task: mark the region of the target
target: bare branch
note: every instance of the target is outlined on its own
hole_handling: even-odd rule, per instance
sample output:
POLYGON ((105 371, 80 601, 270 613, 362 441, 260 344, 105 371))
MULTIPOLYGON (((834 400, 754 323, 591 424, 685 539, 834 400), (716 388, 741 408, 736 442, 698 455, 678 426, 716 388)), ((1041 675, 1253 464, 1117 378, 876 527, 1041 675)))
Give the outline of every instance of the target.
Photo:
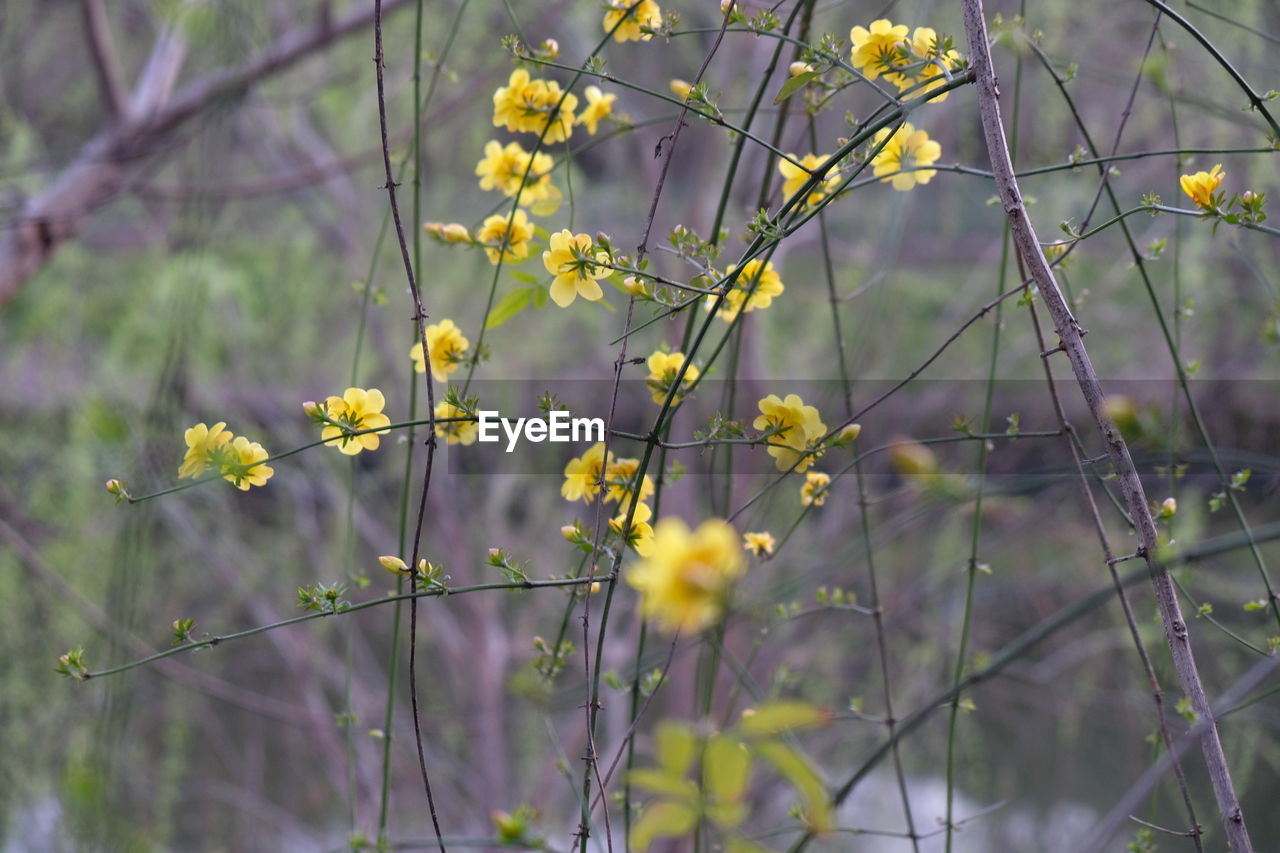
POLYGON ((114 121, 120 121, 128 112, 129 98, 121 70, 103 0, 81 0, 87 42, 98 78, 98 84, 109 114, 114 121))
POLYGON ((1188 628, 1166 567, 1158 563, 1156 530, 1143 487, 1123 436, 1103 411, 1105 397, 1082 340, 1084 332, 1068 307, 1041 248, 1020 193, 1004 133, 981 0, 964 0, 964 21, 977 90, 981 120, 997 187, 1017 250, 1043 298, 1087 404, 1106 446, 1139 539, 1141 552, 1147 562, 1178 678, 1196 713, 1206 723, 1199 737, 1216 799, 1233 852, 1246 853, 1253 850, 1214 719, 1194 658, 1188 628))

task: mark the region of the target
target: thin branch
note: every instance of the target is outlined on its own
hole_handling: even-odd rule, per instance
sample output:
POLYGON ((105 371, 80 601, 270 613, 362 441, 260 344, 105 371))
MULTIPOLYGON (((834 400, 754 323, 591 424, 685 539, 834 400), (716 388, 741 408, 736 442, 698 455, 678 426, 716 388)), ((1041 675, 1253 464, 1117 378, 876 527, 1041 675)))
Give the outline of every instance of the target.
POLYGON ((85 35, 97 76, 98 85, 109 114, 113 121, 119 121, 128 114, 130 98, 123 77, 103 0, 82 0, 85 35))
POLYGON ((1105 398, 1083 342, 1083 330, 1072 314, 1043 253, 1021 197, 1009 155, 999 108, 999 93, 992 66, 981 0, 964 0, 964 21, 975 76, 982 124, 999 194, 1020 256, 1036 282, 1098 430, 1104 440, 1127 503, 1151 577, 1177 674, 1195 712, 1209 722, 1202 731, 1201 744, 1218 807, 1233 851, 1247 853, 1253 850, 1210 707, 1193 655, 1188 628, 1182 616, 1177 594, 1166 568, 1155 559, 1158 546, 1155 526, 1144 490, 1125 441, 1116 426, 1103 412, 1105 398))

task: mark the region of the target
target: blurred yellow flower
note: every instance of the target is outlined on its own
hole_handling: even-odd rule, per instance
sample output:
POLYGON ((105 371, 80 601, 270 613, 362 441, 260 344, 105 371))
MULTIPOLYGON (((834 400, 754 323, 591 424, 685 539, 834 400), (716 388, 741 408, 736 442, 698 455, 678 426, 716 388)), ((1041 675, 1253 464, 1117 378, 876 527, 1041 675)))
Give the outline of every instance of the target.
POLYGON ((184 458, 178 473, 179 478, 196 477, 203 473, 211 464, 219 464, 215 452, 232 440, 234 434, 225 430, 226 422, 219 422, 210 427, 201 422, 186 430, 184 436, 187 447, 184 458))
POLYGON ((831 479, 829 475, 821 472, 809 471, 806 475, 806 480, 801 489, 801 502, 803 506, 822 506, 827 498, 831 479))
MULTIPOLYGON (((650 372, 646 379, 654 402, 660 404, 664 402, 678 373, 685 361, 685 355, 679 352, 666 353, 656 350, 646 361, 650 372)), ((700 372, 696 365, 690 364, 685 371, 681 384, 683 389, 673 397, 672 405, 679 403, 685 389, 699 378, 700 372)))
MULTIPOLYGON (((740 312, 749 312, 769 307, 774 297, 779 295, 786 289, 771 261, 763 262, 759 259, 753 259, 746 264, 732 287, 726 294, 716 315, 727 322, 732 322, 740 312)), ((715 303, 716 297, 708 295, 706 304, 709 309, 715 303)), ((732 274, 737 268, 737 264, 728 266, 726 275, 732 274)))
POLYGON ((382 411, 385 405, 384 395, 377 389, 362 389, 350 386, 341 397, 333 396, 328 397, 325 404, 325 418, 330 422, 322 428, 321 438, 325 443, 336 447, 345 455, 355 455, 366 449, 375 451, 380 445, 379 435, 390 431, 382 428, 390 425, 390 420, 382 411), (358 435, 350 434, 366 430, 379 430, 358 435))
MULTIPOLYGON (((823 164, 829 159, 829 155, 808 154, 798 160, 803 168, 786 159, 779 159, 777 167, 784 180, 783 197, 788 200, 811 178, 810 172, 823 164)), ((810 192, 805 201, 806 205, 815 205, 825 196, 833 191, 840 181, 839 174, 834 171, 816 185, 810 192)))
POLYGON ((445 439, 447 444, 460 444, 468 447, 478 439, 478 422, 462 409, 446 401, 442 401, 436 405, 434 412, 437 422, 435 429, 436 436, 445 439), (467 420, 451 420, 441 424, 438 419, 455 419, 457 418, 467 418, 467 420))
POLYGON ((870 80, 874 80, 883 74, 886 79, 902 88, 903 75, 890 69, 903 64, 903 51, 911 49, 907 40, 909 29, 906 25, 895 25, 886 18, 873 21, 869 29, 861 26, 853 27, 850 32, 851 52, 851 64, 870 80))
POLYGON ((772 556, 776 547, 776 540, 768 531, 748 532, 743 535, 743 547, 754 555, 767 557, 772 556))
POLYGON ((894 469, 904 476, 914 478, 925 477, 938 473, 939 465, 936 455, 930 448, 912 438, 897 438, 888 452, 890 462, 894 469))
POLYGON ((892 181, 893 189, 906 192, 918 184, 926 184, 935 176, 936 170, 918 168, 934 164, 941 154, 941 146, 935 141, 930 139, 924 130, 917 130, 911 123, 904 123, 890 135, 890 129, 882 128, 874 137, 874 148, 889 136, 888 141, 872 159, 873 173, 878 177, 895 173, 890 177, 883 177, 882 182, 892 181))
POLYGON ((494 110, 493 124, 500 127, 505 126, 508 131, 544 134, 542 142, 549 144, 565 140, 571 136, 578 99, 576 95, 562 92, 558 82, 531 78, 527 70, 521 68, 512 71, 507 85, 496 90, 493 97, 494 110))
POLYGON ((610 11, 606 12, 602 24, 603 30, 607 33, 612 31, 614 40, 618 42, 635 41, 649 41, 652 37, 652 33, 642 33, 641 26, 656 28, 661 25, 662 14, 659 5, 651 0, 609 0, 610 11), (618 26, 619 20, 624 22, 618 26))
MULTIPOLYGON (((551 298, 559 307, 567 307, 580 295, 588 301, 599 301, 603 296, 603 292, 597 280, 609 276, 610 269, 591 263, 593 239, 585 233, 575 235, 566 229, 551 235, 548 250, 544 251, 542 257, 546 270, 555 277, 549 290, 551 298)), ((604 251, 594 254, 594 260, 608 262, 608 256, 604 251)))
MULTIPOLYGON (((443 319, 440 323, 427 326, 425 330, 429 351, 432 376, 437 381, 444 382, 449 374, 457 370, 465 360, 465 353, 469 346, 469 342, 451 319, 443 319)), ((418 341, 410 350, 410 357, 415 362, 414 367, 416 373, 424 373, 426 368, 424 363, 422 342, 418 341)))
POLYGON ((485 251, 491 262, 496 265, 500 259, 505 261, 522 260, 528 257, 529 251, 528 241, 534 236, 534 230, 525 211, 518 208, 511 218, 501 215, 490 216, 485 219, 475 238, 480 242, 486 244, 485 251))
POLYGON ((600 493, 600 485, 606 466, 614 460, 611 452, 606 459, 604 442, 597 442, 580 457, 570 460, 564 470, 565 481, 562 485, 561 494, 566 500, 575 501, 581 499, 588 504, 600 493))
POLYGON ((1182 175, 1180 179, 1180 185, 1183 191, 1201 208, 1207 210, 1214 206, 1213 196, 1225 176, 1221 164, 1215 164, 1209 172, 1201 171, 1188 175, 1182 175))
POLYGON ((675 95, 680 98, 687 98, 692 90, 692 84, 684 80, 676 78, 669 81, 669 89, 675 95))
POLYGON ((457 243, 472 242, 472 237, 467 228, 459 223, 428 222, 423 225, 424 231, 442 241, 450 243, 457 243))
POLYGON ((612 114, 617 95, 613 94, 604 94, 599 87, 593 85, 587 87, 584 91, 588 104, 579 116, 578 123, 584 126, 590 135, 596 135, 598 122, 612 114))
POLYGON ((727 522, 717 519, 706 520, 693 532, 679 518, 664 518, 655 527, 651 553, 630 569, 627 581, 641 593, 640 609, 643 616, 657 621, 661 629, 667 632, 697 632, 717 622, 722 616, 731 582, 741 576, 745 569, 745 560, 738 535, 727 522))
POLYGON ((775 463, 778 470, 803 472, 812 465, 821 452, 805 452, 816 448, 816 442, 827 432, 816 407, 804 404, 802 399, 796 394, 790 394, 784 400, 775 395, 770 395, 758 401, 758 406, 761 413, 753 423, 754 429, 774 431, 767 440, 769 454, 775 458, 775 463))
POLYGON ((262 463, 270 456, 258 442, 251 442, 243 436, 238 436, 225 447, 221 465, 221 471, 223 478, 245 492, 252 486, 263 486, 274 473, 272 468, 262 463))

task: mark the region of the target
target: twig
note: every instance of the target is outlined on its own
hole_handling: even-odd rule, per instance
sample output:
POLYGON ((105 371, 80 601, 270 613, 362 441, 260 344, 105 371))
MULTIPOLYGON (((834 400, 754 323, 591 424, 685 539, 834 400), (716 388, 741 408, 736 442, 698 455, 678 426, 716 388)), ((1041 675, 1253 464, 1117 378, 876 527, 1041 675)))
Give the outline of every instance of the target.
POLYGON ((90 53, 96 70, 99 88, 111 119, 117 121, 123 119, 129 112, 129 97, 122 74, 103 0, 82 0, 85 31, 90 53))
MULTIPOLYGON (((425 467, 410 562, 413 572, 417 572, 427 499, 432 474, 436 444, 434 388, 430 368, 430 350, 427 340, 425 322, 426 316, 408 247, 395 193, 396 185, 391 164, 384 82, 384 55, 382 37, 382 0, 375 0, 374 13, 375 57, 379 119, 385 178, 391 213, 414 306, 414 320, 422 347, 425 365, 424 378, 428 400, 427 448, 425 467)), ((416 669, 417 597, 410 600, 409 684, 414 733, 419 766, 435 834, 441 853, 446 853, 426 763, 417 694, 416 669)))
POLYGON ((964 21, 977 88, 981 119, 996 183, 1017 249, 1036 283, 1072 365, 1073 371, 1098 429, 1105 442, 1143 548, 1178 677, 1196 712, 1207 722, 1200 740, 1217 802, 1233 851, 1247 853, 1253 849, 1210 707, 1193 655, 1188 631, 1172 581, 1156 557, 1158 542, 1146 495, 1122 435, 1103 411, 1104 395, 1082 340, 1082 330, 1066 303, 1036 237, 1014 176, 1000 115, 998 90, 992 66, 981 0, 964 0, 964 21))

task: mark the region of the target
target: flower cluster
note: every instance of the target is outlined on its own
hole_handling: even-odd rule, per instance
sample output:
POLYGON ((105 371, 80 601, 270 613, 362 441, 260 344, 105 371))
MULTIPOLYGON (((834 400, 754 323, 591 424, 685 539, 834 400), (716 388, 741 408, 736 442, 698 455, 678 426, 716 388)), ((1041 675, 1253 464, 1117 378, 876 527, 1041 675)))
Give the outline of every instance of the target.
POLYGON ((651 40, 653 34, 644 32, 644 28, 653 29, 661 25, 662 13, 658 4, 652 0, 609 0, 610 10, 606 12, 601 26, 606 33, 612 32, 614 40, 618 42, 651 40))
MULTIPOLYGON (((923 95, 941 86, 951 71, 958 69, 962 63, 960 55, 947 44, 941 42, 933 28, 919 27, 908 37, 909 29, 906 25, 895 25, 886 18, 873 21, 869 28, 857 26, 850 30, 851 63, 871 81, 881 77, 896 86, 900 92, 918 87, 915 93, 923 95)), ((949 93, 941 92, 933 100, 944 101, 949 93)))
POLYGON ((210 427, 202 422, 186 430, 184 437, 187 449, 178 473, 179 478, 196 477, 211 469, 218 471, 224 479, 243 491, 253 486, 263 486, 275 471, 264 463, 270 456, 261 445, 227 431, 225 422, 219 422, 210 427))
POLYGON ((647 474, 636 483, 640 462, 634 458, 615 458, 611 452, 606 454, 604 442, 597 442, 580 457, 572 459, 566 464, 561 493, 566 500, 590 503, 600 494, 602 486, 605 491, 604 502, 618 502, 619 514, 610 521, 611 530, 625 536, 625 540, 642 555, 647 555, 653 532, 648 522, 652 515, 652 509, 644 502, 654 493, 654 482, 647 474), (630 528, 623 530, 627 515, 635 504, 630 528))
POLYGON ((527 70, 520 68, 512 72, 506 86, 498 88, 493 95, 493 125, 499 127, 505 127, 508 131, 541 134, 544 142, 548 144, 564 141, 572 135, 578 99, 576 95, 562 91, 558 82, 532 78, 527 70))
POLYGON ((554 162, 550 155, 540 152, 531 155, 517 142, 510 142, 505 146, 491 139, 484 147, 484 156, 474 170, 482 190, 497 190, 512 198, 518 197, 519 205, 528 206, 535 215, 550 215, 558 209, 564 194, 551 181, 551 172, 554 162))

